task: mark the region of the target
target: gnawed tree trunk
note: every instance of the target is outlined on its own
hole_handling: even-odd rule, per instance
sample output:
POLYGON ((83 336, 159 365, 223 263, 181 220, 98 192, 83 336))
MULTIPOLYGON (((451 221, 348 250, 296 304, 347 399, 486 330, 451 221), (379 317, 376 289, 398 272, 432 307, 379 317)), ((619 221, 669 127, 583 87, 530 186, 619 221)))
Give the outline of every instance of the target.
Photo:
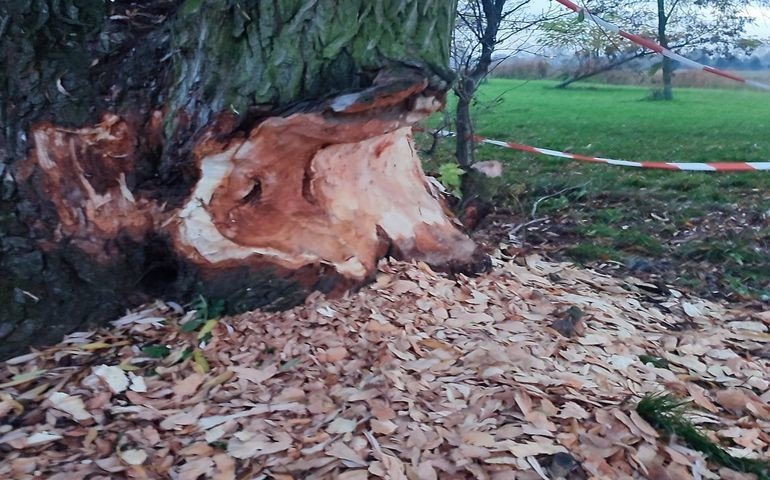
POLYGON ((312 290, 334 293, 365 282, 374 273, 377 260, 387 253, 447 268, 470 268, 481 258, 423 177, 411 138, 411 125, 442 107, 447 83, 448 43, 455 5, 452 1, 326 0, 306 1, 158 0, 147 2, 64 0, 27 0, 0 4, 1 106, 0 156, 0 356, 6 356, 31 342, 50 342, 66 332, 119 314, 125 307, 159 297, 187 300, 197 294, 225 300, 229 311, 257 308, 286 308, 299 302, 312 290))

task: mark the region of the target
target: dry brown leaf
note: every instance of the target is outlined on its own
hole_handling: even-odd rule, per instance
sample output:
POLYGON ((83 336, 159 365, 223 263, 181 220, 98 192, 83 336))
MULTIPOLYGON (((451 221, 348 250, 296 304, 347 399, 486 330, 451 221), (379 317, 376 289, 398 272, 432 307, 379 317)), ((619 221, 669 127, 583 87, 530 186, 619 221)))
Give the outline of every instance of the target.
POLYGON ((288 450, 292 445, 293 441, 290 436, 284 433, 276 433, 274 442, 266 436, 244 432, 238 432, 229 441, 227 449, 227 453, 233 457, 239 459, 246 459, 265 455, 269 455, 288 450))
POLYGON ((324 355, 319 355, 319 360, 327 362, 337 362, 347 357, 348 355, 347 349, 344 347, 334 347, 327 350, 324 355))
POLYGON ((117 473, 125 471, 127 468, 120 460, 118 457, 113 455, 109 457, 97 459, 94 462, 98 467, 105 471, 112 473, 117 473))
POLYGON ((9 372, 0 381, 0 411, 17 426, 0 425, 0 439, 9 458, 0 464, 0 477, 25 480, 35 472, 52 479, 130 476, 139 479, 170 475, 182 479, 202 471, 200 478, 234 480, 237 467, 255 476, 254 465, 278 479, 385 477, 434 480, 439 478, 536 479, 549 474, 547 456, 569 450, 592 478, 680 478, 687 472, 707 480, 725 478, 696 453, 661 438, 632 411, 620 411, 618 402, 666 389, 678 395, 689 395, 708 413, 696 418, 721 436, 734 454, 765 455, 769 438, 762 432, 769 392, 770 371, 762 355, 770 336, 758 329, 756 312, 680 295, 650 299, 649 286, 642 291, 635 280, 625 282, 594 272, 529 256, 473 278, 445 276, 419 264, 381 262, 381 283, 335 300, 314 293, 304 305, 284 312, 255 312, 219 320, 217 332, 204 350, 214 372, 201 382, 190 363, 171 357, 156 364, 157 375, 141 378, 127 338, 167 346, 178 356, 190 346, 173 326, 188 316, 181 308, 158 304, 126 317, 112 329, 73 334, 62 343, 2 365, 9 372), (572 305, 584 312, 585 339, 567 340, 545 326, 572 305), (107 359, 121 363, 128 385, 117 397, 104 375, 87 375, 107 359), (674 366, 669 370, 640 365, 639 354, 663 354, 674 366), (55 408, 54 402, 71 398, 83 400, 83 409, 55 408), (86 416, 89 427, 56 420, 86 416), (683 300, 699 311, 685 320, 683 300), (130 451, 153 455, 137 464, 130 451), (216 450, 221 441, 240 459, 216 450), (687 321, 691 328, 682 332, 671 328, 687 321), (699 386, 701 377, 709 382, 708 391, 699 386))
POLYGON ((178 468, 178 474, 180 479, 196 479, 201 476, 208 478, 212 478, 214 463, 212 459, 207 457, 201 457, 188 460, 178 468))
POLYGON ((485 447, 490 447, 494 445, 495 441, 494 436, 489 433, 485 432, 475 431, 470 431, 468 432, 464 432, 461 436, 462 440, 466 443, 470 445, 480 446, 485 447))
POLYGON ((397 427, 395 423, 389 420, 382 421, 373 418, 370 422, 371 429, 376 433, 387 435, 389 435, 396 431, 397 427))
POLYGON ((193 373, 177 383, 173 387, 173 391, 176 397, 186 397, 194 394, 205 379, 205 375, 198 373, 193 373))
POLYGON ((508 450, 517 458, 522 458, 540 455, 550 455, 561 452, 568 453, 566 449, 562 446, 557 444, 546 444, 538 442, 528 442, 526 443, 512 443, 508 446, 508 450))
POLYGON ((565 403, 562 408, 560 412, 556 416, 559 418, 570 419, 568 418, 581 419, 585 419, 590 417, 590 414, 578 404, 570 401, 565 403))
POLYGON ((213 480, 235 480, 236 476, 236 464, 234 458, 226 454, 222 453, 213 456, 212 458, 215 464, 215 471, 213 476, 213 480))
POLYGON ((404 466, 403 462, 396 457, 389 455, 382 455, 381 461, 383 465, 388 480, 408 480, 405 474, 404 466))
POLYGON ((351 420, 340 417, 337 417, 327 426, 326 431, 331 434, 341 434, 353 432, 357 426, 357 422, 355 420, 351 420))
POLYGON ((659 434, 655 428, 651 426, 648 422, 641 418, 638 413, 634 409, 628 413, 629 417, 633 422, 636 427, 645 434, 653 438, 658 438, 659 434))
POLYGON ((330 446, 325 451, 326 455, 341 459, 346 461, 353 466, 362 467, 367 467, 367 462, 359 454, 342 441, 337 441, 330 446))
POLYGON ((357 470, 348 470, 339 474, 337 477, 340 480, 366 480, 369 478, 367 469, 359 469, 357 470))
POLYGON ((719 412, 719 408, 711 402, 709 398, 705 395, 707 394, 706 390, 699 386, 688 382, 687 387, 688 391, 696 404, 701 407, 713 413, 719 412))
POLYGON ((256 384, 260 384, 276 375, 278 372, 278 367, 275 365, 270 365, 260 369, 232 366, 228 369, 234 372, 237 378, 252 382, 256 384))
POLYGON ((160 424, 160 428, 166 430, 174 429, 180 426, 194 425, 208 406, 202 403, 198 403, 189 410, 176 413, 169 416, 163 419, 160 424))
POLYGON ((147 460, 147 454, 144 450, 136 449, 129 449, 118 452, 118 454, 121 460, 127 464, 132 466, 141 465, 147 460))
POLYGON ((750 402, 749 398, 743 390, 735 388, 729 388, 727 389, 716 391, 716 401, 725 408, 740 415, 750 402))

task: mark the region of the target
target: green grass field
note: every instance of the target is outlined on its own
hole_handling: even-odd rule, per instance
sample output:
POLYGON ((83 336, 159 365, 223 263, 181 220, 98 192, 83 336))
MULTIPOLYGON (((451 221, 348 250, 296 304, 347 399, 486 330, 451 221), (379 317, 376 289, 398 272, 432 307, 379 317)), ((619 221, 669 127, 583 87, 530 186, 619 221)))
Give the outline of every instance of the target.
MULTIPOLYGON (((539 156, 486 145, 477 147, 477 160, 501 160, 506 167, 503 178, 490 181, 490 195, 497 206, 508 209, 520 222, 528 219, 534 201, 569 187, 581 187, 541 202, 536 216, 549 215, 549 227, 530 241, 561 256, 593 266, 610 265, 621 270, 692 290, 700 294, 737 299, 770 299, 770 172, 734 173, 695 173, 645 170, 583 163, 539 156)), ((647 88, 592 85, 556 91, 551 82, 493 79, 483 86, 474 113, 478 135, 570 152, 628 160, 700 162, 719 161, 770 161, 770 93, 735 90, 677 89, 674 102, 649 101, 647 88)), ((425 160, 428 171, 451 159, 452 140, 443 140, 434 157, 425 160)))

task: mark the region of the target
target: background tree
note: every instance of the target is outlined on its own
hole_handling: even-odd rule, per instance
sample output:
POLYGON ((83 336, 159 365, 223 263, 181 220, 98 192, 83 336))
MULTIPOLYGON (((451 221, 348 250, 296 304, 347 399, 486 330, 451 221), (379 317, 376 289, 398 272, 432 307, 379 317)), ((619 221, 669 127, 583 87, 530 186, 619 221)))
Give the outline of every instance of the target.
POLYGON ((458 164, 464 169, 469 169, 474 162, 473 141, 474 132, 471 114, 471 106, 479 86, 495 66, 518 51, 522 46, 521 40, 515 37, 523 32, 532 29, 542 18, 526 10, 531 0, 508 1, 504 0, 462 0, 458 3, 457 18, 452 38, 451 61, 457 75, 453 88, 457 101, 455 113, 456 147, 455 151, 458 164), (494 55, 499 49, 503 54, 494 55))
POLYGON ((474 149, 474 132, 471 108, 480 85, 491 71, 507 59, 528 47, 530 37, 534 34, 536 25, 548 19, 549 15, 529 9, 531 0, 461 0, 458 5, 457 18, 452 39, 451 63, 458 77, 452 87, 457 100, 454 117, 455 141, 455 154, 458 168, 453 164, 445 164, 451 168, 448 173, 455 177, 461 174, 459 191, 462 199, 456 206, 464 225, 473 229, 489 206, 483 201, 479 202, 484 183, 484 174, 472 168, 475 162, 474 149))
MULTIPOLYGON (((612 21, 625 30, 652 38, 665 47, 684 55, 697 50, 723 54, 740 49, 747 53, 754 44, 744 38, 746 26, 754 20, 747 13, 745 7, 755 2, 744 0, 653 0, 637 2, 629 2, 625 0, 600 0, 581 3, 592 12, 612 21)), ((553 45, 579 45, 579 51, 590 51, 594 46, 594 39, 581 33, 590 20, 574 20, 574 37, 570 37, 569 23, 545 24, 545 35, 553 45)), ((672 85, 674 63, 664 56, 653 71, 661 70, 661 89, 657 96, 668 101, 673 98, 672 85)), ((632 54, 630 50, 625 56, 626 61, 610 59, 597 66, 596 71, 582 73, 581 79, 609 70, 608 65, 614 68, 642 55, 639 51, 632 54)), ((606 36, 606 44, 618 46, 609 49, 609 53, 632 48, 609 32, 603 32, 606 36)), ((588 25, 599 30, 600 26, 588 25)))
POLYGON ((224 300, 230 312, 258 307, 283 308, 299 303, 310 290, 336 292, 370 278, 383 254, 422 259, 437 266, 468 265, 474 260, 474 244, 453 225, 425 181, 411 142, 411 125, 442 107, 452 72, 448 71, 449 44, 456 6, 453 1, 327 0, 314 1, 156 0, 149 1, 13 0, 0 3, 0 356, 8 355, 32 341, 49 342, 70 330, 120 314, 124 308, 158 297, 186 300, 197 294, 224 300))
MULTIPOLYGON (((576 65, 565 79, 555 86, 557 88, 565 88, 574 83, 614 69, 654 53, 643 48, 627 40, 604 31, 589 21, 577 21, 574 16, 570 16, 542 23, 540 27, 543 45, 561 52, 565 50, 573 53, 576 65)), ((609 12, 602 17, 606 20, 615 23, 623 21, 609 12)))

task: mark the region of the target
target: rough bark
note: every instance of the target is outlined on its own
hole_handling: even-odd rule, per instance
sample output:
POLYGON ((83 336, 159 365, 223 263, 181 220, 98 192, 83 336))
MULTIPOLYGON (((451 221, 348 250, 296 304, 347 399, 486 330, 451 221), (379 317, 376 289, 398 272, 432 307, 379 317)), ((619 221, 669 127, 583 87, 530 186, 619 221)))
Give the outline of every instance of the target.
MULTIPOLYGON (((467 170, 475 162, 474 151, 474 134, 473 123, 471 115, 471 105, 475 91, 474 86, 469 93, 464 90, 456 87, 455 91, 457 98, 455 113, 456 143, 455 148, 457 161, 460 166, 467 170)), ((472 83, 472 81, 467 81, 467 83, 472 83)))
POLYGON ((66 332, 108 319, 130 306, 159 296, 184 301, 198 294, 225 300, 228 310, 292 307, 314 289, 335 293, 368 280, 385 253, 449 268, 472 266, 478 258, 473 243, 461 233, 425 181, 411 141, 411 125, 443 106, 449 76, 446 69, 454 2, 423 0, 406 2, 347 0, 237 2, 233 0, 157 0, 150 2, 63 0, 18 1, 0 5, 1 103, 0 182, 0 356, 11 354, 30 342, 50 342, 66 332))

